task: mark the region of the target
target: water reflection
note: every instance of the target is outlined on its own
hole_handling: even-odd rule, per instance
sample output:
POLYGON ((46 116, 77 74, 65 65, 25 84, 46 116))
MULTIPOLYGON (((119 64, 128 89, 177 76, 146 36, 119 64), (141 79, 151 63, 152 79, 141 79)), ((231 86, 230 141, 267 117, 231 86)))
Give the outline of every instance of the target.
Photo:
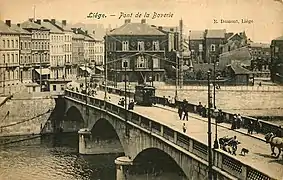
MULTIPOLYGON (((35 139, 33 143, 22 145, 15 145, 8 147, 0 147, 0 179, 3 180, 116 180, 116 174, 114 162, 115 158, 121 156, 121 154, 101 155, 82 156, 77 153, 77 149, 76 138, 69 136, 69 144, 67 139, 64 143, 60 143, 62 139, 55 138, 48 138, 43 140, 35 139)), ((132 172, 129 176, 129 180, 133 179, 134 180, 163 179, 165 180, 170 179, 179 180, 178 176, 174 176, 174 173, 164 173, 157 176, 150 173, 136 175, 132 172)))

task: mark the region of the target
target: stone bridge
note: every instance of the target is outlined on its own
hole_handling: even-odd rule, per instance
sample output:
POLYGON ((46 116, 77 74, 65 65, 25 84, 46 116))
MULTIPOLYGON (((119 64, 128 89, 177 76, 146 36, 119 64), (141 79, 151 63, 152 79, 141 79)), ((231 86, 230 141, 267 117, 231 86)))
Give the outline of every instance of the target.
MULTIPOLYGON (((117 179, 124 178, 125 174, 126 165, 138 164, 141 163, 141 159, 151 159, 157 157, 166 157, 166 159, 156 159, 164 164, 168 161, 174 162, 186 179, 208 179, 208 148, 206 144, 191 137, 174 127, 169 126, 164 123, 148 118, 137 112, 131 111, 127 111, 122 107, 110 102, 106 102, 101 99, 87 96, 83 94, 67 90, 65 91, 65 112, 66 116, 65 120, 60 123, 65 131, 84 128, 86 129, 79 132, 80 136, 80 151, 85 154, 89 154, 90 141, 99 137, 102 139, 118 139, 118 143, 114 143, 115 147, 119 145, 117 152, 122 151, 126 155, 115 160, 117 167, 117 179), (91 138, 87 139, 88 135, 92 135, 91 138)), ((258 170, 240 161, 234 157, 217 149, 212 149, 213 161, 213 175, 215 179, 238 179, 261 180, 277 179, 258 170)), ((97 148, 91 145, 92 148, 97 148)))

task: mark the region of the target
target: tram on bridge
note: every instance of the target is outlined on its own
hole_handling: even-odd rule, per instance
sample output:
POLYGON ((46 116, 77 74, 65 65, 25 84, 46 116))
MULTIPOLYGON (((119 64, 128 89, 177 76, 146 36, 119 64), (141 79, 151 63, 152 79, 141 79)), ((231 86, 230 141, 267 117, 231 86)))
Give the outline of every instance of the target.
POLYGON ((153 103, 155 103, 155 87, 143 84, 139 85, 136 85, 135 88, 134 101, 135 101, 137 105, 148 106, 152 106, 153 103))

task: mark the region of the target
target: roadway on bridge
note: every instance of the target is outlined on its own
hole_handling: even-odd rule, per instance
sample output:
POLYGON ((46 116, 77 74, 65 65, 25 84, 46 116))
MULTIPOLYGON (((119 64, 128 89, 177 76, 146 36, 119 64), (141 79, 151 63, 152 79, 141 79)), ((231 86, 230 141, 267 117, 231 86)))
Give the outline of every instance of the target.
MULTIPOLYGON (((237 155, 236 158, 245 163, 249 165, 278 179, 283 179, 283 161, 282 156, 278 159, 271 157, 270 145, 266 143, 261 140, 236 131, 231 130, 224 126, 218 126, 218 138, 226 135, 231 136, 236 135, 238 140, 242 143, 238 147, 237 155), (243 147, 249 149, 249 153, 245 156, 238 155, 243 147)), ((139 113, 145 116, 158 122, 162 122, 172 128, 182 131, 182 126, 184 122, 186 123, 187 129, 187 134, 192 137, 206 144, 207 144, 207 119, 201 117, 196 114, 190 113, 189 116, 189 121, 184 121, 180 120, 177 113, 177 110, 172 108, 166 107, 159 105, 155 105, 157 106, 151 107, 135 106, 134 111, 139 113)), ((111 103, 118 103, 120 96, 112 94, 108 94, 111 98, 111 103)), ((96 97, 102 99, 104 98, 104 92, 99 91, 96 97)), ((213 125, 212 130, 212 141, 214 141, 215 135, 215 130, 213 125)), ((259 137, 263 137, 263 135, 256 135, 259 137)))

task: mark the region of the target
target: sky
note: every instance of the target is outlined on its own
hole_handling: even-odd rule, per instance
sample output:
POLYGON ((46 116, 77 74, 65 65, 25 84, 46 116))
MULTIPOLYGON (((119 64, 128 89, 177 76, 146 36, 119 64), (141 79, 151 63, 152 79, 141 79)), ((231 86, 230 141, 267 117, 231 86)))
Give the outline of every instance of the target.
POLYGON ((10 19, 14 23, 22 22, 34 16, 34 6, 36 7, 35 16, 38 19, 49 19, 53 18, 57 20, 61 20, 65 19, 71 23, 103 24, 106 28, 110 24, 112 28, 122 25, 126 18, 119 19, 121 12, 126 13, 133 13, 133 17, 129 18, 133 22, 140 22, 141 18, 135 18, 134 15, 139 12, 143 15, 147 12, 151 15, 146 18, 147 23, 158 25, 171 26, 178 26, 180 19, 183 19, 184 29, 186 31, 192 30, 215 29, 226 29, 230 32, 237 32, 245 30, 247 35, 253 40, 257 42, 269 43, 273 39, 283 35, 283 0, 152 0, 148 1, 136 0, 0 0, 0 20, 10 19), (106 18, 98 19, 88 19, 87 15, 91 12, 105 13, 106 18), (158 18, 152 19, 154 12, 159 13, 172 13, 173 17, 158 18), (240 23, 221 23, 221 19, 226 20, 238 20, 240 23), (247 19, 253 21, 251 24, 241 22, 242 19, 247 19), (213 23, 216 19, 219 23, 213 23), (110 16, 111 14, 116 16, 110 16))

